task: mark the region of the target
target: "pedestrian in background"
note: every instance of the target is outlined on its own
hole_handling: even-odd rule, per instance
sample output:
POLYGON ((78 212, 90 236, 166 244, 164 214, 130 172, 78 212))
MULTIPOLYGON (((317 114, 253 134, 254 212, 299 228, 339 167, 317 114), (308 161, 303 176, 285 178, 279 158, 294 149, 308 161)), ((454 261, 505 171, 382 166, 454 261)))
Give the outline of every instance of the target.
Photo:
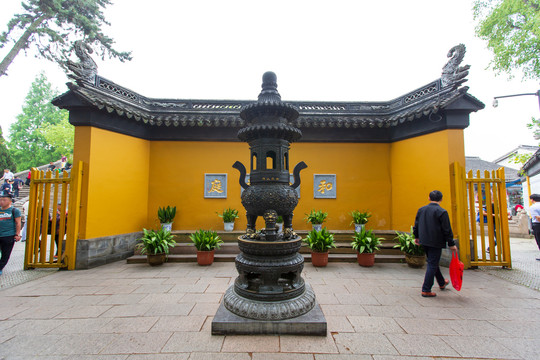
POLYGON ((18 198, 19 196, 19 190, 23 188, 24 183, 22 180, 17 177, 15 178, 14 178, 12 186, 13 190, 13 194, 14 198, 18 198))
POLYGON ((22 206, 22 218, 24 222, 23 228, 21 234, 21 241, 26 241, 27 233, 28 215, 29 205, 29 201, 27 200, 22 206))
POLYGON ((427 267, 421 294, 424 297, 435 297, 436 293, 432 292, 434 281, 436 279, 441 290, 444 290, 449 283, 449 281, 445 279, 440 270, 439 265, 442 250, 447 244, 451 250, 457 252, 457 248, 454 241, 448 213, 440 205, 443 195, 440 191, 435 190, 429 193, 430 204, 420 208, 417 213, 413 230, 416 244, 423 246, 427 257, 427 267))
POLYGON ((6 184, 8 180, 12 180, 14 178, 14 174, 8 169, 4 169, 4 173, 2 178, 0 178, 0 182, 3 179, 6 184))
POLYGON ((4 268, 8 262, 15 242, 21 239, 20 233, 21 229, 21 212, 16 208, 12 207, 12 199, 10 194, 2 192, 0 195, 0 249, 1 253, 0 262, 0 276, 4 268))
MULTIPOLYGON (((531 194, 530 197, 532 204, 530 207, 530 215, 532 222, 532 228, 533 232, 537 245, 540 251, 540 194, 531 194)), ((540 258, 536 258, 536 260, 540 261, 540 258)))

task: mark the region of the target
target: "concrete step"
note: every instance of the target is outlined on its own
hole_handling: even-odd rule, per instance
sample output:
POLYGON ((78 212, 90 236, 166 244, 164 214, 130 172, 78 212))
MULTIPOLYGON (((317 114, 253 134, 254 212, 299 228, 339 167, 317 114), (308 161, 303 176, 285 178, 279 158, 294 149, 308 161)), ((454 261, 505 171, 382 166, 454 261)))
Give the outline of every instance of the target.
MULTIPOLYGON (((245 230, 236 230, 228 232, 221 230, 216 232, 224 242, 237 242, 239 236, 245 235, 245 230)), ((333 230, 329 231, 334 235, 335 242, 351 242, 354 232, 353 230, 333 230)), ((172 232, 175 238, 178 243, 192 243, 189 236, 195 232, 195 230, 173 230, 172 232)), ((379 237, 383 238, 382 243, 390 243, 394 244, 395 242, 394 238, 396 237, 395 231, 391 230, 375 230, 374 233, 379 237)), ((303 238, 306 237, 309 231, 303 230, 296 231, 296 233, 303 238)))
MULTIPOLYGON (((329 262, 342 262, 353 263, 357 262, 357 258, 356 254, 343 254, 329 253, 329 262)), ((375 263, 398 263, 404 261, 404 255, 393 255, 375 254, 375 263)), ((168 257, 168 262, 196 262, 196 254, 170 254, 168 257)), ((214 262, 234 262, 237 254, 216 253, 214 257, 214 262)), ((134 255, 134 256, 127 258, 127 264, 133 264, 146 263, 147 259, 146 255, 134 255)), ((305 262, 311 262, 311 253, 303 254, 305 262)))

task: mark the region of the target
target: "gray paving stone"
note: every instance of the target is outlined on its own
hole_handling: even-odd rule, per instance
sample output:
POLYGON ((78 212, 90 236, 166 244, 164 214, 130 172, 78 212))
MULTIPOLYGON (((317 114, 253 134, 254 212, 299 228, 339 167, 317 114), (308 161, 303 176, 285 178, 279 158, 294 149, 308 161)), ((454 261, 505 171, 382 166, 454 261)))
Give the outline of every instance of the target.
MULTIPOLYGON (((251 357, 248 353, 206 353, 195 352, 190 354, 189 360, 245 360, 249 360, 256 359, 251 357)), ((262 359, 272 359, 271 356, 273 354, 264 353, 262 359), (265 356, 269 356, 268 358, 265 356)), ((180 353, 176 355, 181 355, 180 353)))
POLYGON ((338 353, 338 350, 332 337, 329 333, 326 337, 318 336, 304 336, 286 335, 280 336, 280 340, 281 352, 288 353, 338 353))
POLYGON ((170 338, 160 352, 166 353, 171 352, 177 353, 182 352, 220 352, 225 336, 213 336, 208 332, 174 332, 170 338))
POLYGON ((512 354, 518 354, 525 359, 540 359, 540 351, 539 342, 538 338, 494 338, 493 340, 503 345, 510 350, 512 354))
POLYGON ((148 353, 150 354, 159 353, 164 346, 171 337, 172 333, 170 332, 157 332, 153 333, 133 333, 111 334, 103 334, 109 336, 112 340, 102 349, 101 354, 127 354, 148 353))
POLYGON ((460 355, 439 337, 431 335, 399 334, 387 334, 385 335, 401 355, 435 356, 457 356, 460 355))
POLYGON ((518 359, 522 356, 516 356, 516 351, 511 350, 507 347, 502 345, 500 341, 496 341, 495 339, 487 337, 461 336, 445 336, 440 338, 458 352, 461 356, 470 357, 498 358, 513 359, 518 359))
POLYGON ((349 354, 398 354, 395 348, 385 335, 372 333, 344 333, 334 335, 335 341, 340 353, 349 354))
POLYGON ((404 331, 397 322, 393 318, 389 317, 363 316, 349 316, 347 317, 354 328, 355 332, 360 333, 378 333, 382 334, 389 333, 403 333, 404 331))
POLYGON ((396 318, 395 320, 407 334, 416 334, 439 335, 458 335, 458 333, 449 326, 442 320, 432 319, 428 320, 419 318, 396 318))

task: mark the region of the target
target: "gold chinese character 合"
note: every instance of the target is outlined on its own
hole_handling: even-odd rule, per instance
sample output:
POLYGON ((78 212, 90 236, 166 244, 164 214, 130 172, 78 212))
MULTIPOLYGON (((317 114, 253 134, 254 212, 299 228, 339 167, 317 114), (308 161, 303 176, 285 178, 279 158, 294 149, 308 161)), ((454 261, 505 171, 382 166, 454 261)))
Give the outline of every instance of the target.
POLYGON ((217 193, 223 193, 221 182, 219 179, 216 179, 211 182, 212 186, 208 193, 216 192, 217 193))
POLYGON ((319 192, 322 194, 326 193, 324 192, 332 190, 333 186, 333 184, 325 180, 321 180, 319 184, 318 192, 319 192))

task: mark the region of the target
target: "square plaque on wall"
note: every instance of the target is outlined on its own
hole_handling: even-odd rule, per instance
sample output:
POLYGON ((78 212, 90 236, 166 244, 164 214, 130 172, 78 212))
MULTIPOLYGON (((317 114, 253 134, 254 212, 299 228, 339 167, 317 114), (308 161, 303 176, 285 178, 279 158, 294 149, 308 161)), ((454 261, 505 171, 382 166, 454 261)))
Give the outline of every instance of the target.
POLYGON ((314 174, 314 198, 336 198, 337 193, 336 182, 336 174, 314 174))
POLYGON ((227 198, 227 174, 225 173, 223 174, 205 174, 205 183, 204 198, 227 198))

